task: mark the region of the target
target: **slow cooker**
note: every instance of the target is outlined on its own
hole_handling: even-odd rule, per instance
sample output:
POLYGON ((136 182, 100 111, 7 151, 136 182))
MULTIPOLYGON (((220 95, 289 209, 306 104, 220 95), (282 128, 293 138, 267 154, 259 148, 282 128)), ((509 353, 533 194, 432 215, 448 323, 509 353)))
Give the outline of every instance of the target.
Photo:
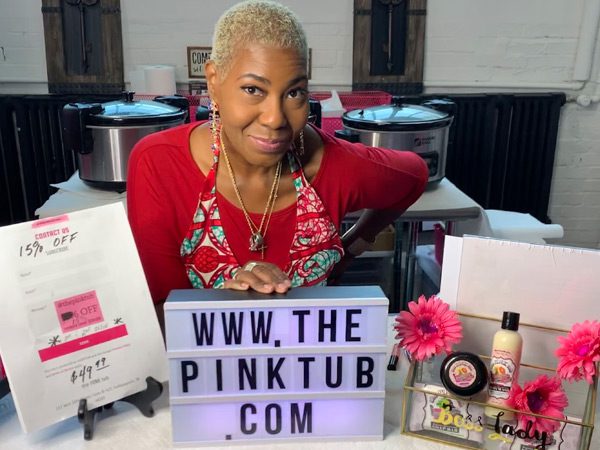
POLYGON ((453 103, 443 99, 430 100, 421 104, 413 104, 405 103, 401 97, 394 97, 391 104, 372 107, 350 111, 343 114, 342 119, 344 130, 336 131, 336 136, 354 142, 360 142, 366 145, 391 149, 412 151, 420 155, 427 163, 429 170, 429 184, 436 184, 444 178, 449 131, 453 118, 453 103))
POLYGON ((70 103, 64 106, 62 112, 64 148, 72 150, 76 155, 80 178, 87 184, 96 188, 120 191, 126 190, 127 160, 135 144, 146 135, 184 123, 188 115, 189 108, 187 99, 180 96, 164 96, 149 100, 133 101, 134 92, 125 92, 122 99, 105 103, 70 103))

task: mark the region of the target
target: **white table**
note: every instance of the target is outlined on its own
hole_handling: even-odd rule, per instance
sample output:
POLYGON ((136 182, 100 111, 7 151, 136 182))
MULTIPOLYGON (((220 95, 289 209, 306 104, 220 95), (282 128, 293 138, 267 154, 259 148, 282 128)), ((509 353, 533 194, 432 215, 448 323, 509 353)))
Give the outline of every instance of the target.
MULTIPOLYGON (((446 231, 451 233, 453 223, 457 221, 473 220, 477 221, 481 213, 481 207, 445 177, 440 182, 429 187, 425 192, 396 222, 396 250, 394 260, 395 275, 394 280, 394 293, 390 306, 390 311, 397 311, 405 307, 408 301, 412 300, 416 262, 416 250, 418 243, 418 233, 421 221, 442 221, 446 223, 446 231)), ((126 193, 120 193, 95 189, 88 186, 80 180, 77 171, 68 181, 53 185, 60 190, 51 196, 35 213, 41 218, 54 216, 82 209, 89 208, 115 202, 121 202, 126 206, 126 193)))
MULTIPOLYGON (((171 420, 168 404, 168 394, 166 390, 155 404, 156 415, 152 418, 145 418, 130 405, 117 402, 112 410, 104 411, 96 421, 95 433, 92 441, 84 441, 82 428, 75 417, 31 435, 26 435, 21 431, 11 397, 6 397, 0 401, 0 448, 8 450, 35 449, 62 449, 69 450, 81 448, 92 449, 112 449, 143 450, 172 448, 171 437, 171 420)), ((384 441, 363 441, 317 442, 277 444, 269 447, 281 449, 332 450, 365 449, 396 450, 401 449, 420 449, 441 450, 449 447, 439 444, 435 444, 400 434, 401 400, 401 388, 406 370, 388 373, 386 382, 388 386, 385 411, 384 441)), ((257 450, 266 446, 256 445, 235 445, 239 449, 257 450)), ((202 447, 223 449, 228 447, 202 447)))
POLYGON ((390 307, 392 311, 404 309, 409 301, 414 300, 414 296, 421 294, 413 292, 417 260, 416 254, 420 224, 424 221, 440 221, 445 223, 446 234, 452 234, 453 224, 458 221, 472 220, 477 223, 476 229, 485 224, 480 220, 482 208, 473 200, 447 179, 443 178, 439 183, 428 187, 424 193, 398 220, 396 224, 396 230, 402 230, 402 239, 396 241, 396 248, 402 248, 396 252, 395 266, 400 269, 401 277, 396 276, 395 300, 390 307))
POLYGON ((59 189, 55 194, 51 195, 49 199, 39 208, 34 212, 40 219, 59 215, 83 209, 101 206, 112 203, 121 202, 126 206, 126 192, 119 193, 112 191, 107 191, 93 188, 85 184, 79 177, 77 170, 67 181, 50 185, 59 189))
MULTIPOLYGON (((112 409, 103 411, 95 423, 95 432, 92 441, 84 441, 82 427, 75 417, 66 420, 38 432, 27 435, 21 431, 11 395, 0 399, 0 449, 13 450, 38 449, 48 450, 99 449, 104 450, 108 449, 147 450, 172 448, 171 427, 171 419, 168 403, 168 385, 160 398, 154 403, 155 416, 151 418, 143 417, 132 405, 116 402, 112 409)), ((386 371, 386 393, 384 413, 384 439, 380 441, 349 441, 327 442, 320 441, 300 443, 280 443, 267 446, 263 445, 235 445, 236 450, 255 450, 265 448, 281 449, 322 450, 349 450, 353 449, 396 450, 444 450, 452 447, 401 434, 401 420, 403 388, 409 363, 403 356, 399 363, 397 371, 386 371)), ((395 343, 393 325, 395 315, 388 315, 388 347, 395 343)), ((590 449, 600 449, 600 433, 595 431, 590 449)), ((596 428, 598 428, 600 416, 597 408, 596 417, 596 428)), ((200 448, 217 449, 229 448, 225 446, 217 447, 212 446, 200 448)))
MULTIPOLYGON (((93 449, 125 449, 129 450, 142 449, 146 450, 171 448, 171 420, 168 403, 168 385, 155 404, 155 415, 152 419, 144 417, 131 405, 119 402, 115 403, 112 410, 103 411, 96 423, 94 436, 91 441, 83 441, 83 428, 74 417, 36 433, 25 435, 21 430, 11 396, 0 399, 0 449, 14 450, 29 449, 63 449, 68 450, 80 448, 93 449)), ((277 449, 336 450, 361 449, 422 449, 441 450, 449 447, 438 444, 428 444, 424 441, 400 434, 400 427, 402 396, 402 388, 409 362, 402 360, 397 371, 386 371, 386 389, 384 441, 356 441, 289 443, 270 446, 277 449)), ((390 347, 394 343, 393 316, 389 315, 388 342, 390 347)), ((235 445, 240 449, 257 450, 265 445, 235 445)), ((222 449, 227 447, 201 447, 222 449)))

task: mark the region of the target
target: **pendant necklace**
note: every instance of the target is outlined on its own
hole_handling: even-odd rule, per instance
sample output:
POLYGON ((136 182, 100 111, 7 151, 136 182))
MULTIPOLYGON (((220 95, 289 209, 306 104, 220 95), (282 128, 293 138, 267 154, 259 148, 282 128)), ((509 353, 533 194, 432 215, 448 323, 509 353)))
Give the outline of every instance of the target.
POLYGON ((239 191, 232 167, 229 160, 222 137, 222 131, 219 135, 220 146, 224 156, 229 175, 231 179, 235 194, 239 203, 247 223, 250 229, 249 250, 253 252, 261 252, 261 258, 264 259, 264 252, 266 247, 265 243, 265 239, 270 220, 277 197, 282 165, 281 159, 277 166, 274 179, 260 224, 258 227, 253 222, 246 208, 239 191))

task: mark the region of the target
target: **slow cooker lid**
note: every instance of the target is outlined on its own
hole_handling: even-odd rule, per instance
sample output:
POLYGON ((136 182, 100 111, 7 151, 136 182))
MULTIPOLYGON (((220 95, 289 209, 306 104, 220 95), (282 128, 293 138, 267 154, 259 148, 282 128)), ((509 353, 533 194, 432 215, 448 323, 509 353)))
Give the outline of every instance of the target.
POLYGON ((447 113, 423 106, 410 104, 392 104, 390 105, 383 105, 346 112, 342 117, 343 124, 350 128, 380 131, 408 131, 432 129, 439 128, 450 124, 453 118, 447 113))
POLYGON ((172 122, 184 119, 186 112, 180 108, 156 101, 144 100, 136 101, 119 100, 101 104, 102 111, 95 114, 90 114, 88 123, 92 125, 117 126, 152 125, 172 122))

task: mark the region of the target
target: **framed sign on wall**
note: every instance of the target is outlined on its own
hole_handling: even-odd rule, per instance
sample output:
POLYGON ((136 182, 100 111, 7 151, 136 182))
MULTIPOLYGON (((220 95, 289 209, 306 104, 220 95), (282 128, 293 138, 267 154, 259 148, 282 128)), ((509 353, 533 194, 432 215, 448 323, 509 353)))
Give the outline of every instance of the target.
POLYGON ((188 77, 192 79, 199 78, 205 78, 204 66, 206 62, 210 57, 212 49, 212 47, 191 47, 187 46, 188 77))

